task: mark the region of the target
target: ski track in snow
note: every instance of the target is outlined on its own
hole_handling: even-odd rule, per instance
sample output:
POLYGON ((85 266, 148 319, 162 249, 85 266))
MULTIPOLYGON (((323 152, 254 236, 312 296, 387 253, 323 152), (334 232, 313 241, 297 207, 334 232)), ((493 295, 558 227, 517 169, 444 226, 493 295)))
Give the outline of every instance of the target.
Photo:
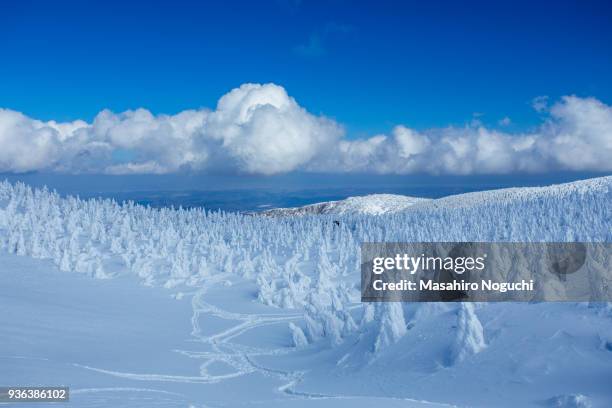
POLYGON ((192 324, 192 335, 200 342, 211 345, 213 352, 187 354, 192 358, 205 359, 204 363, 200 366, 201 376, 212 382, 258 372, 264 375, 273 375, 283 380, 288 378, 292 381, 296 374, 292 373, 267 369, 254 364, 248 354, 259 355, 276 355, 288 353, 287 349, 277 349, 265 350, 244 346, 230 341, 248 331, 262 326, 280 323, 302 318, 302 314, 245 314, 226 311, 204 301, 204 297, 211 285, 225 278, 225 276, 220 276, 215 281, 200 288, 192 298, 193 315, 191 320, 192 324), (202 336, 199 321, 204 314, 227 320, 234 320, 239 322, 237 325, 209 336, 202 336), (222 362, 232 367, 237 372, 227 375, 209 375, 206 367, 215 362, 222 362))
MULTIPOLYGON (((213 351, 172 350, 182 355, 195 359, 204 360, 200 366, 200 376, 189 376, 137 373, 132 373, 102 369, 85 365, 73 364, 77 367, 124 379, 155 382, 176 382, 202 384, 212 384, 250 374, 257 373, 279 379, 283 384, 276 388, 276 392, 287 397, 310 400, 317 399, 327 399, 348 400, 361 398, 361 396, 300 392, 296 390, 306 372, 302 371, 287 371, 269 368, 255 362, 253 357, 264 355, 281 355, 290 353, 293 349, 285 348, 265 349, 247 346, 231 341, 236 337, 259 327, 292 321, 303 318, 302 313, 281 313, 247 314, 228 311, 204 301, 204 297, 210 288, 228 278, 226 273, 214 278, 194 293, 191 301, 193 313, 191 320, 192 330, 191 334, 197 342, 209 345, 213 351), (237 321, 236 325, 208 336, 201 334, 200 319, 206 316, 212 316, 223 319, 237 321), (233 368, 235 372, 219 375, 212 375, 207 372, 207 367, 216 362, 223 363, 233 368)), ((182 394, 147 388, 122 387, 110 389, 92 389, 74 390, 78 393, 118 391, 153 392, 180 395, 182 394)), ((444 407, 454 407, 456 406, 408 398, 393 398, 369 397, 383 401, 388 399, 444 407)))
MULTIPOLYGON (((303 318, 302 313, 286 314, 246 314, 227 311, 204 301, 204 296, 213 285, 227 279, 230 275, 223 274, 217 276, 194 293, 191 301, 193 312, 191 320, 192 330, 191 334, 198 342, 210 345, 213 351, 201 351, 173 350, 190 358, 205 360, 200 366, 200 376, 186 376, 155 374, 132 373, 103 369, 74 363, 74 366, 120 378, 143 381, 154 381, 210 384, 254 373, 259 373, 266 376, 272 376, 287 382, 277 388, 278 392, 291 396, 309 399, 318 398, 355 398, 351 396, 308 393, 295 391, 295 387, 299 384, 304 374, 300 371, 285 371, 267 368, 254 362, 252 357, 262 355, 282 355, 292 351, 286 348, 268 349, 254 348, 230 341, 246 332, 263 326, 277 324, 303 318), (239 322, 235 326, 207 336, 201 334, 200 319, 204 316, 212 316, 227 320, 233 320, 239 322), (221 362, 237 370, 231 374, 213 375, 207 372, 207 367, 214 362, 221 362)), ((138 389, 161 392, 160 390, 138 389)))

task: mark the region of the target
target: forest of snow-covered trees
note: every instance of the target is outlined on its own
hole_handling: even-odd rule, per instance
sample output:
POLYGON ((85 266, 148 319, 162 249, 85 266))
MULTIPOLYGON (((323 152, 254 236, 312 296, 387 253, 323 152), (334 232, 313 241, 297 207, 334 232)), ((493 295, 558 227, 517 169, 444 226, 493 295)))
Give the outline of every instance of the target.
MULTIPOLYGON (((475 241, 574 241, 611 242, 610 212, 612 176, 546 188, 512 189, 468 194, 417 203, 408 210, 380 216, 353 214, 283 217, 271 217, 195 209, 167 208, 157 209, 109 200, 83 200, 73 197, 64 198, 46 189, 34 190, 23 184, 0 183, 0 248, 11 253, 52 260, 62 270, 86 274, 99 279, 130 272, 140 277, 145 284, 168 287, 187 286, 198 287, 216 275, 233 274, 258 283, 258 301, 278 307, 303 310, 304 325, 291 324, 294 342, 299 347, 326 337, 334 345, 360 327, 376 322, 378 334, 372 348, 379 349, 402 338, 406 330, 405 311, 400 304, 354 307, 359 294, 359 242, 475 241)), ((473 332, 460 332, 459 338, 475 351, 483 346, 477 316, 470 305, 459 310, 458 321, 473 332)), ((452 354, 459 360, 465 353, 465 348, 452 354)))

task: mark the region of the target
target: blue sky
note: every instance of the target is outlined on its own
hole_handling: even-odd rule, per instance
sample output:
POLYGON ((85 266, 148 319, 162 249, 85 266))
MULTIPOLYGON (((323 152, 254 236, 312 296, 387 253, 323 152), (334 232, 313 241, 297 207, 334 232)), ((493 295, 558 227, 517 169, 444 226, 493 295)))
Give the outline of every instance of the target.
POLYGON ((43 120, 91 119, 104 107, 116 111, 144 107, 156 113, 173 113, 202 106, 214 108, 219 97, 245 82, 278 83, 312 114, 329 116, 348 128, 348 139, 390 130, 397 123, 418 129, 466 123, 478 112, 480 120, 493 126, 504 117, 510 117, 516 130, 538 124, 540 115, 531 109, 530 100, 543 94, 555 99, 562 95, 592 96, 607 104, 612 103, 612 7, 609 2, 578 1, 510 2, 364 2, 326 1, 176 2, 40 2, 24 1, 4 3, 0 15, 0 105, 43 120))

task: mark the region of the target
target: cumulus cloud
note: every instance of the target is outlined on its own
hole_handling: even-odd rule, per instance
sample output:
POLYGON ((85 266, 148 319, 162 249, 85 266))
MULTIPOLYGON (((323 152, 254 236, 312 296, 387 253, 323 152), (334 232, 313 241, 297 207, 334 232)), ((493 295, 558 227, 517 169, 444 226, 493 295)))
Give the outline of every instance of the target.
POLYGON ((419 131, 399 124, 389 133, 358 139, 347 138, 342 126, 330 119, 307 112, 282 87, 272 84, 245 84, 221 97, 215 109, 188 110, 174 115, 155 115, 144 109, 116 113, 106 110, 99 113, 92 122, 43 122, 8 109, 0 109, 0 172, 52 171, 74 173, 128 174, 133 173, 159 174, 186 171, 204 172, 215 171, 262 174, 275 174, 298 170, 334 172, 363 172, 404 174, 425 172, 436 174, 480 174, 566 170, 612 171, 612 108, 596 99, 567 96, 548 107, 548 100, 535 106, 545 115, 543 123, 532 132, 510 133, 485 127, 479 120, 464 127, 453 126, 419 131))
POLYGON ((448 127, 417 131, 401 125, 395 127, 389 135, 380 135, 361 140, 344 140, 339 143, 335 152, 310 165, 312 169, 322 169, 326 171, 343 171, 406 174, 422 172, 434 174, 499 174, 515 172, 540 172, 561 170, 580 171, 612 171, 612 108, 593 98, 582 98, 567 95, 547 110, 548 117, 538 128, 530 132, 518 133, 508 133, 486 127, 478 121, 464 127, 448 127))
POLYGON ((175 115, 154 115, 144 108, 116 114, 107 110, 100 112, 90 124, 82 121, 68 123, 42 122, 10 110, 0 110, 0 172, 22 172, 34 170, 52 170, 68 172, 94 172, 115 174, 138 173, 169 173, 184 170, 202 171, 215 170, 265 174, 271 174, 292 171, 307 163, 324 150, 332 148, 343 135, 342 127, 328 119, 308 113, 281 87, 273 84, 245 84, 223 96, 214 110, 188 110, 175 115))
POLYGON ((313 116, 297 104, 295 100, 289 97, 283 87, 268 84, 264 89, 260 85, 246 84, 228 93, 219 100, 216 110, 210 114, 205 132, 208 137, 220 141, 223 150, 235 163, 237 167, 250 173, 273 174, 291 171, 305 164, 327 149, 332 148, 343 133, 342 128, 334 122, 325 118, 313 116))

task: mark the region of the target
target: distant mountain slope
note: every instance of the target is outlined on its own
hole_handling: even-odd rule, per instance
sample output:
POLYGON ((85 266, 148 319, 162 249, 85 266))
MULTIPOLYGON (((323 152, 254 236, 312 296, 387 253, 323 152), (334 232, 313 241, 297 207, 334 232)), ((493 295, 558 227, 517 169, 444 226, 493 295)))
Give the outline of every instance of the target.
POLYGON ((294 216, 324 214, 339 214, 343 215, 354 214, 378 215, 401 212, 405 210, 444 208, 471 208, 492 203, 501 204, 517 203, 522 201, 543 200, 556 198, 561 199, 565 196, 572 194, 594 193, 612 195, 610 188, 612 176, 601 177, 556 185, 541 187, 519 187, 468 193, 453 195, 437 199, 430 199, 390 194, 378 194, 350 197, 344 200, 324 202, 293 208, 277 208, 264 211, 259 214, 274 216, 294 216))
POLYGON ((397 212, 401 211, 417 203, 421 203, 430 201, 429 199, 419 198, 401 195, 387 194, 373 194, 371 195, 350 197, 344 200, 324 202, 293 208, 280 208, 263 211, 262 214, 274 216, 306 215, 325 214, 359 214, 378 215, 397 212))
POLYGON ((507 204, 537 200, 545 200, 556 199, 561 200, 570 195, 576 194, 581 195, 587 194, 612 195, 610 187, 612 184, 612 176, 601 177, 567 183, 541 187, 520 187, 491 190, 454 195, 432 200, 423 201, 414 206, 413 209, 422 208, 454 208, 458 209, 475 207, 492 203, 501 204, 507 204))

